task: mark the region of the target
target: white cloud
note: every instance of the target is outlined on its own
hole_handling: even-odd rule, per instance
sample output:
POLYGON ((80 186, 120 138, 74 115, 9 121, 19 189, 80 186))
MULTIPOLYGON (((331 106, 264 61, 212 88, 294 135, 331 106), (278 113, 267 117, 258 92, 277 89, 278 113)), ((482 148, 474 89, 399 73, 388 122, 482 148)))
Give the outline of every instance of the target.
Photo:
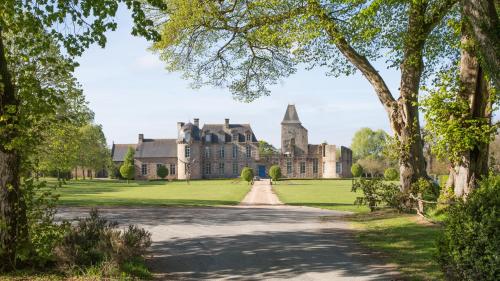
POLYGON ((152 54, 147 54, 136 58, 135 63, 136 66, 140 69, 146 70, 155 69, 160 69, 164 66, 162 62, 156 55, 152 54))

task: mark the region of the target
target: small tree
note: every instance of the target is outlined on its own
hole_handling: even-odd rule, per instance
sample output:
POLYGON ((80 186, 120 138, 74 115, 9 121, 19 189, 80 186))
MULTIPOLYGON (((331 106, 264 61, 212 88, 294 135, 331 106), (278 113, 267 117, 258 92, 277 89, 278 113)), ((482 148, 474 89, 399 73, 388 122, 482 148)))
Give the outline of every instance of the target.
POLYGON ((393 181, 397 179, 399 175, 397 170, 394 168, 389 168, 385 170, 384 175, 385 179, 389 181, 393 181))
POLYGON ((250 167, 245 167, 244 169, 243 167, 241 174, 241 178, 249 183, 252 182, 254 175, 253 169, 249 168, 250 167))
POLYGON ((133 165, 126 163, 124 163, 120 168, 120 172, 121 176, 127 180, 127 183, 129 183, 129 180, 134 178, 135 168, 133 165))
POLYGON ((356 163, 351 166, 351 172, 353 177, 360 177, 363 173, 363 168, 360 164, 356 163))
POLYGON ((162 178, 160 179, 165 179, 165 178, 168 174, 168 170, 165 165, 159 165, 156 172, 158 177, 162 178))
POLYGON ((282 177, 280 176, 282 176, 280 167, 278 165, 274 165, 270 168, 269 173, 269 174, 272 180, 276 182, 277 181, 282 177))

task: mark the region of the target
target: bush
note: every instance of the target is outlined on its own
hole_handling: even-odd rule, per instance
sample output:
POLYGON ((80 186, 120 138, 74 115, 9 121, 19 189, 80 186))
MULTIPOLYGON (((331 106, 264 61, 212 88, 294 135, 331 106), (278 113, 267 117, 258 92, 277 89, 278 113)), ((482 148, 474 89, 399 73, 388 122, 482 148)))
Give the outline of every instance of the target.
POLYGON ((250 167, 246 167, 242 169, 241 176, 242 180, 247 181, 249 184, 252 181, 254 176, 253 169, 249 168, 250 167))
POLYGON ((399 174, 397 170, 393 168, 387 168, 384 172, 384 176, 385 180, 391 181, 395 181, 398 178, 399 174))
POLYGON ((158 177, 161 177, 159 178, 164 179, 168 174, 168 169, 164 166, 166 165, 159 165, 156 172, 158 177))
POLYGON ((437 252, 436 259, 449 279, 456 280, 500 280, 500 219, 500 176, 495 176, 483 181, 478 189, 474 190, 468 197, 466 202, 460 200, 455 204, 449 207, 444 229, 437 241, 437 252))
POLYGON ((270 168, 269 173, 269 174, 272 180, 274 181, 278 181, 281 177, 282 176, 281 172, 281 168, 277 165, 274 165, 270 168))
POLYGON ((401 192, 399 186, 393 183, 386 183, 379 179, 360 179, 353 184, 352 191, 355 192, 360 188, 363 192, 363 197, 357 197, 354 204, 359 205, 367 205, 371 211, 374 211, 383 205, 394 208, 400 211, 408 211, 412 208, 407 205, 408 199, 408 195, 401 192))
POLYGON ((55 250, 60 268, 66 270, 71 270, 78 269, 83 272, 86 272, 98 270, 100 276, 112 276, 117 274, 121 268, 138 259, 142 259, 151 243, 151 234, 147 231, 136 226, 131 225, 124 231, 117 229, 117 223, 108 221, 100 216, 97 210, 92 209, 88 218, 78 219, 77 224, 69 230, 55 250))
POLYGON ((353 177, 360 177, 363 173, 363 169, 361 165, 357 163, 356 163, 351 166, 351 172, 353 177))
POLYGON ((127 164, 123 164, 120 168, 120 173, 122 177, 128 181, 134 178, 135 170, 135 169, 134 165, 127 164))

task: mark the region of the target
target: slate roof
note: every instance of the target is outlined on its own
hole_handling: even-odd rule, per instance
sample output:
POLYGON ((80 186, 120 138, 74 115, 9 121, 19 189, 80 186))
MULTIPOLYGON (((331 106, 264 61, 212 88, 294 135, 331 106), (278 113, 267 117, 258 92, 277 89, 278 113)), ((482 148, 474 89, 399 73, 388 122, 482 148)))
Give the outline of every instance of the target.
POLYGON ((229 124, 229 128, 225 128, 225 124, 205 124, 201 130, 201 135, 204 136, 208 133, 208 134, 212 134, 212 143, 223 142, 227 142, 231 141, 232 135, 237 133, 239 137, 239 141, 244 141, 245 139, 246 132, 250 132, 252 135, 252 142, 258 142, 251 128, 250 124, 229 124), (222 136, 223 134, 225 139, 219 140, 219 136, 222 136))
POLYGON ((167 157, 177 157, 177 139, 145 139, 137 146, 135 154, 135 158, 146 158, 167 157))
POLYGON ((126 152, 128 151, 128 147, 132 147, 135 149, 137 145, 135 144, 113 144, 111 154, 112 152, 112 161, 117 162, 123 162, 125 157, 126 152))
POLYGON ((296 110, 295 105, 291 105, 289 104, 286 111, 283 119, 282 124, 301 124, 296 110))

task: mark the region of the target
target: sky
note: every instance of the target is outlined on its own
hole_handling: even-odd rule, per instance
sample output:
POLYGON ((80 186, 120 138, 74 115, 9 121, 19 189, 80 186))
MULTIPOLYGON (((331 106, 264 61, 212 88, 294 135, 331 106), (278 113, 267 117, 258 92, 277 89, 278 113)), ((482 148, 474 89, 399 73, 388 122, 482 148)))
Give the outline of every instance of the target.
MULTIPOLYGON (((226 88, 205 87, 198 89, 192 89, 189 81, 182 78, 180 73, 170 73, 165 70, 165 64, 154 54, 147 50, 150 45, 145 39, 130 35, 132 24, 128 11, 121 6, 117 16, 118 30, 108 33, 108 41, 104 49, 93 45, 78 60, 80 64, 75 74, 81 84, 90 107, 95 112, 95 122, 102 125, 108 143, 137 143, 138 133, 143 133, 146 138, 177 138, 176 123, 192 121, 193 118, 199 118, 201 123, 223 123, 225 118, 230 118, 230 123, 250 123, 257 138, 271 143, 280 148, 280 124, 288 104, 295 104, 300 120, 309 133, 309 143, 314 144, 326 141, 330 144, 349 146, 355 132, 362 127, 385 130, 390 133, 388 118, 373 89, 361 74, 338 78, 325 75, 325 69, 301 70, 272 87, 270 96, 260 98, 252 103, 244 103, 233 100, 231 93, 226 88)), ((396 94, 399 82, 399 73, 394 70, 387 70, 383 64, 376 62, 375 67, 379 70, 391 90, 396 94)))

